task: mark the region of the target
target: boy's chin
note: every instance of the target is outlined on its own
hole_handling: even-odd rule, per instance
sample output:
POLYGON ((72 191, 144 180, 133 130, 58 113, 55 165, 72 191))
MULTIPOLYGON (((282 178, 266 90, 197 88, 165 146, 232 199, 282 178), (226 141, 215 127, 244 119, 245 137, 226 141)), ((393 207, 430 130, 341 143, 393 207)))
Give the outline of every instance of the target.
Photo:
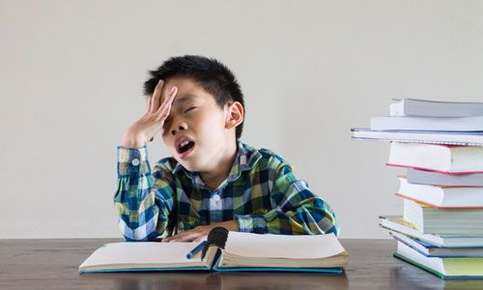
POLYGON ((175 159, 187 170, 192 172, 199 171, 197 166, 191 161, 183 160, 181 160, 177 158, 175 159))

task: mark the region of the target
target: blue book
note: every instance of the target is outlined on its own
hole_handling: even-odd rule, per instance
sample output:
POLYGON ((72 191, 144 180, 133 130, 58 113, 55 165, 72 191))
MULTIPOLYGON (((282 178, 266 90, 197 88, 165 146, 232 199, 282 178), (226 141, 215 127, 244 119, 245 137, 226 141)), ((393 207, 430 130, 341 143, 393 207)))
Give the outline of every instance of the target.
POLYGON ((451 248, 438 246, 415 238, 410 237, 400 233, 394 232, 390 232, 391 236, 396 240, 403 243, 408 246, 417 251, 423 255, 429 257, 442 257, 440 258, 449 257, 478 257, 483 258, 483 247, 455 247, 451 248))
POLYGON ((200 243, 180 242, 128 242, 108 243, 93 252, 79 267, 79 273, 114 272, 155 271, 216 271, 220 272, 257 271, 313 272, 338 274, 343 272, 343 266, 348 262, 348 254, 333 234, 321 235, 280 235, 227 232, 222 241, 210 242, 210 235, 205 243, 203 251, 199 251, 200 243))

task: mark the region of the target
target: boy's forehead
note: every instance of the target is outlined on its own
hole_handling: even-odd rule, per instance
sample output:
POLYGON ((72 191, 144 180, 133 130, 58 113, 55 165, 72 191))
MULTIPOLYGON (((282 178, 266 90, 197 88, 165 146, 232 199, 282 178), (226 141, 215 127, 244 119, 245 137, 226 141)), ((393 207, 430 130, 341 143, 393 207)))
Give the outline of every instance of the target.
POLYGON ((165 85, 168 89, 174 86, 176 86, 180 92, 187 92, 192 91, 203 90, 203 88, 198 84, 196 82, 189 78, 183 77, 171 77, 173 78, 168 78, 165 85))
POLYGON ((165 84, 165 89, 170 90, 174 86, 176 86, 178 90, 173 105, 177 103, 181 104, 189 101, 193 101, 197 99, 205 99, 211 95, 198 84, 194 81, 189 78, 181 77, 174 77, 167 80, 165 84))

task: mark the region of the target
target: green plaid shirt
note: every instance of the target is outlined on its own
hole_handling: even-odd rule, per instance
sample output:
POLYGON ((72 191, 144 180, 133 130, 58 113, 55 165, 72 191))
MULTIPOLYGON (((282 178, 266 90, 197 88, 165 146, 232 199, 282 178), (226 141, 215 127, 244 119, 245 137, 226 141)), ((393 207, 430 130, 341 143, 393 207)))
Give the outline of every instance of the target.
POLYGON ((280 156, 267 149, 257 149, 238 141, 237 155, 228 177, 214 190, 210 190, 204 183, 198 173, 188 171, 172 157, 164 158, 157 162, 152 171, 147 158, 147 148, 131 149, 118 146, 118 186, 114 198, 115 207, 119 216, 119 227, 124 238, 129 241, 150 240, 167 235, 169 224, 178 232, 195 228, 196 226, 235 219, 241 232, 284 234, 311 234, 338 233, 339 229, 336 224, 335 215, 326 202, 310 190, 307 183, 294 175, 291 166, 280 156))

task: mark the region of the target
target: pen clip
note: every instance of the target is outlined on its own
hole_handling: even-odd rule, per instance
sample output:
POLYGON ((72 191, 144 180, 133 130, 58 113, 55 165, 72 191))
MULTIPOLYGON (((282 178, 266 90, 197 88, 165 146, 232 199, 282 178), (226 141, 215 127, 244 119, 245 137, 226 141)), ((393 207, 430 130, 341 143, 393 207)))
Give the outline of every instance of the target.
POLYGON ((205 246, 203 247, 201 259, 203 260, 206 254, 208 249, 211 245, 215 245, 219 248, 224 249, 225 245, 228 235, 228 231, 226 228, 222 227, 215 227, 209 232, 205 246))

